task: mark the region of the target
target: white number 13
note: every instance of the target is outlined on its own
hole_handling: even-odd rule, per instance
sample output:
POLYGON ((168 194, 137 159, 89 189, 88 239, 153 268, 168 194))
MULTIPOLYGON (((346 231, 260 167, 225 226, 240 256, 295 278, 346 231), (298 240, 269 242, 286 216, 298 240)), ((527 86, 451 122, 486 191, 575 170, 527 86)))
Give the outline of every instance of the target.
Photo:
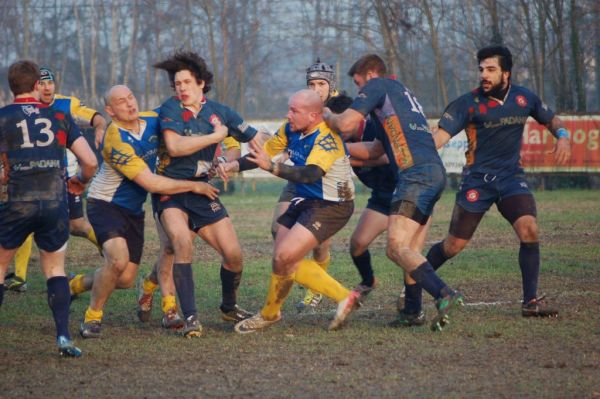
POLYGON ((404 93, 405 95, 408 99, 411 105, 411 111, 414 112, 419 113, 423 116, 425 117, 423 109, 421 105, 414 96, 412 96, 410 92, 406 91, 404 93))
POLYGON ((53 142, 54 138, 54 132, 51 130, 52 124, 50 120, 45 118, 39 118, 34 121, 35 125, 43 124, 44 126, 39 132, 47 136, 47 140, 45 141, 36 140, 35 144, 31 142, 28 128, 26 120, 23 120, 15 125, 21 129, 23 139, 23 143, 20 148, 32 148, 36 145, 40 147, 48 146, 53 142))

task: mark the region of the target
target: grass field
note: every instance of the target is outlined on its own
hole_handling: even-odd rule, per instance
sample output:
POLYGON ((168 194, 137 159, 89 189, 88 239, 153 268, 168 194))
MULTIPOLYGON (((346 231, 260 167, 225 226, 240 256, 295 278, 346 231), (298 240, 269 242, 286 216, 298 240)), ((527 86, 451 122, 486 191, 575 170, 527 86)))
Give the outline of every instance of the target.
MULTIPOLYGON (((219 257, 203 243, 197 240, 194 266, 198 307, 205 332, 203 337, 188 341, 160 328, 160 309, 155 309, 153 320, 143 326, 135 317, 136 290, 115 291, 106 307, 101 340, 82 340, 76 332, 90 297, 86 293, 71 304, 71 330, 85 356, 80 359, 59 359, 54 348, 54 330, 46 303, 45 287, 35 254, 30 265, 29 290, 23 294, 7 292, 0 316, 0 398, 23 397, 201 397, 327 397, 575 397, 600 398, 600 193, 596 191, 548 191, 536 193, 542 245, 542 270, 539 287, 562 312, 557 320, 524 320, 520 315, 521 282, 517 260, 518 242, 511 229, 494 208, 484 219, 469 248, 442 268, 440 275, 467 295, 467 305, 453 316, 451 326, 442 333, 431 333, 428 328, 398 329, 386 325, 394 319, 403 274, 385 257, 385 238, 374 241, 371 251, 379 285, 342 331, 328 332, 326 328, 335 308, 333 303, 325 303, 316 314, 298 314, 293 306, 305 292, 295 287, 285 306, 283 321, 264 332, 242 336, 233 333, 232 326, 221 321, 217 309, 220 302, 219 257)), ((270 222, 279 184, 252 193, 251 185, 239 186, 235 195, 222 196, 236 227, 244 251, 245 269, 238 301, 246 309, 257 310, 263 305, 269 276, 271 251, 270 222)), ((350 288, 360 281, 348 254, 348 239, 368 198, 366 193, 359 193, 354 218, 334 239, 331 273, 350 288)), ((93 245, 74 237, 68 249, 68 271, 91 271, 102 262, 93 245)), ((448 191, 438 204, 428 246, 444 237, 447 229, 455 195, 448 191)), ((148 272, 159 248, 152 221, 147 214, 146 245, 140 273, 148 272)), ((435 312, 430 298, 424 299, 428 319, 435 312)))

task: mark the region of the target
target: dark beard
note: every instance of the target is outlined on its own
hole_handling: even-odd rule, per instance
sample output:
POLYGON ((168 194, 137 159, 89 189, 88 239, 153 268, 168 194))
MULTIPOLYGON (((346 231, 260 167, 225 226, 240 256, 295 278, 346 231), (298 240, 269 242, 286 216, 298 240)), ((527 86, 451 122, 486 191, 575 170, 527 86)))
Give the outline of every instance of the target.
POLYGON ((494 85, 488 92, 484 91, 481 82, 480 84, 480 88, 482 93, 487 97, 492 97, 501 100, 503 100, 506 95, 508 91, 509 86, 508 82, 501 81, 498 85, 494 85))

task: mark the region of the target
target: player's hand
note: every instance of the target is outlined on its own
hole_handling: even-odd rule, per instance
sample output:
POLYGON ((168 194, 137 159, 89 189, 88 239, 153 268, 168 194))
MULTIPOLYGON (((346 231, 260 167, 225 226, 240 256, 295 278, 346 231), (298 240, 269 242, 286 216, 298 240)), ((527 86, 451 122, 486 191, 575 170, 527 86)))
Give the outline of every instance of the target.
POLYGON ((228 128, 225 126, 219 123, 214 125, 214 131, 212 134, 215 140, 215 143, 219 143, 225 139, 228 135, 228 128))
POLYGON ((251 141, 249 144, 249 154, 248 159, 253 162, 257 164, 260 168, 264 170, 271 171, 272 169, 272 162, 270 156, 265 152, 263 148, 259 143, 255 141, 251 141))
POLYGON ((94 130, 94 141, 96 149, 99 149, 101 144, 104 137, 105 131, 103 127, 99 127, 94 130))
POLYGON ((85 189, 85 184, 82 183, 77 176, 73 176, 67 180, 67 188, 69 193, 75 195, 81 195, 84 193, 85 189))
POLYGON ((571 148, 570 141, 567 137, 563 137, 558 139, 553 151, 550 153, 554 153, 555 162, 559 165, 566 165, 571 158, 571 148))
POLYGON ((192 190, 193 193, 203 195, 207 197, 212 200, 213 200, 219 197, 218 196, 219 190, 215 187, 208 183, 204 182, 193 182, 194 186, 192 190))

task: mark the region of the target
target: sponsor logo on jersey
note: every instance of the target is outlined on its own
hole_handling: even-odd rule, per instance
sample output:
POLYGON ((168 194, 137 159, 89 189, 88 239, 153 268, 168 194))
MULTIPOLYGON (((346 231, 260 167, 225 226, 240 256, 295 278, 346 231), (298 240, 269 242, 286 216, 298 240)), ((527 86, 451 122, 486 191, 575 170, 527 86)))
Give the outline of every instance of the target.
POLYGON ((527 105, 527 101, 525 97, 521 95, 518 95, 516 98, 516 103, 521 107, 526 107, 527 105))
POLYGON ((23 163, 13 165, 12 168, 15 171, 23 171, 30 170, 35 168, 39 169, 56 168, 60 168, 61 164, 60 160, 37 160, 35 161, 31 161, 27 164, 23 163))
POLYGON ((22 107, 22 111, 28 116, 30 116, 34 114, 38 114, 39 116, 39 108, 35 106, 31 105, 25 105, 23 106, 22 107))
POLYGON ((466 196, 467 201, 472 202, 476 202, 479 198, 479 193, 477 190, 473 189, 467 191, 466 196))
POLYGON ((209 118, 209 123, 214 127, 218 126, 223 124, 221 120, 216 114, 212 114, 209 118))

